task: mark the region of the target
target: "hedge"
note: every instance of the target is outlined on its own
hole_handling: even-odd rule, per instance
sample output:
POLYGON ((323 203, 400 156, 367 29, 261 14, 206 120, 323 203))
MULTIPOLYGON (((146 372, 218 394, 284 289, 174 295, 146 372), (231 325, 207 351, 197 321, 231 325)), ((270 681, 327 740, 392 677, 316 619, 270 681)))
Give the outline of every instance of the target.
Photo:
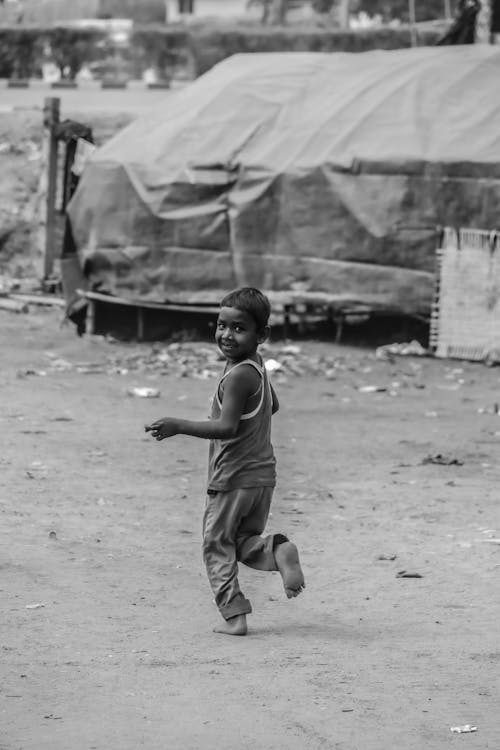
MULTIPOLYGON (((174 70, 191 68, 190 77, 201 75, 218 62, 235 53, 289 51, 358 52, 373 49, 393 49, 411 46, 410 27, 390 28, 386 27, 352 31, 316 29, 298 31, 292 28, 266 28, 262 26, 219 29, 147 26, 135 26, 129 44, 124 47, 114 46, 106 32, 100 29, 57 26, 48 28, 15 26, 17 27, 0 27, 0 78, 27 77, 40 77, 43 63, 49 60, 55 62, 68 78, 73 79, 84 64, 110 61, 110 67, 119 66, 121 73, 131 78, 138 78, 146 68, 154 67, 161 77, 169 78, 174 70)), ((433 45, 442 32, 437 30, 427 30, 418 32, 419 46, 433 45)))
MULTIPOLYGON (((357 10, 366 12, 368 15, 373 16, 378 14, 382 16, 383 20, 387 23, 395 19, 399 19, 404 23, 409 22, 409 5, 408 0, 356 0, 357 10)), ((415 5, 416 22, 429 21, 444 18, 445 6, 444 0, 419 0, 415 5)), ((459 4, 458 0, 450 0, 450 10, 454 15, 459 4)))
POLYGON ((184 28, 164 28, 140 26, 134 28, 131 41, 136 77, 140 77, 141 73, 148 68, 154 68, 160 77, 168 80, 175 70, 187 68, 190 64, 189 57, 189 34, 184 28))
POLYGON ((44 28, 32 26, 18 26, 14 27, 0 27, 0 78, 27 78, 40 77, 43 63, 50 60, 63 69, 67 67, 69 71, 69 77, 73 78, 85 62, 94 62, 102 57, 107 38, 104 32, 91 28, 57 27, 44 28))
MULTIPOLYGON (((360 52, 375 49, 383 49, 387 50, 407 47, 411 47, 411 31, 407 25, 396 28, 385 27, 348 31, 315 29, 300 31, 285 28, 261 27, 254 29, 201 30, 190 35, 191 52, 194 58, 197 75, 200 75, 228 56, 239 53, 289 51, 294 52, 302 51, 317 52, 360 52)), ((418 42, 420 46, 429 46, 435 43, 443 31, 427 30, 418 32, 418 42)))

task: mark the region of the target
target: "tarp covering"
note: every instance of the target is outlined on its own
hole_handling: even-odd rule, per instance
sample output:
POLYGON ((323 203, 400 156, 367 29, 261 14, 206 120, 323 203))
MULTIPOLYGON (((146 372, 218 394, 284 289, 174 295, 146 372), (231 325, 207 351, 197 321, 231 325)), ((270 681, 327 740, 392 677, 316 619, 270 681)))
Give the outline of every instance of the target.
POLYGON ((223 62, 184 89, 166 95, 164 103, 137 120, 96 151, 86 167, 69 209, 77 245, 93 281, 118 294, 161 300, 188 292, 229 288, 250 283, 270 290, 307 289, 395 307, 407 312, 428 312, 432 297, 437 225, 497 226, 500 213, 500 101, 499 92, 500 50, 491 45, 475 45, 357 53, 282 53, 238 55, 223 62))

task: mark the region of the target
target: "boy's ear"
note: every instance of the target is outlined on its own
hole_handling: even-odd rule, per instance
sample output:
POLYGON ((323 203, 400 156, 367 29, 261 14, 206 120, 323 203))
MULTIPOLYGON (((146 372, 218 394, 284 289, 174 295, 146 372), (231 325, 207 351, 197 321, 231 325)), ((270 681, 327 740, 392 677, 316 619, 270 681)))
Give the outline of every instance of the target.
POLYGON ((267 325, 258 332, 258 343, 261 344, 265 342, 269 337, 270 333, 270 329, 271 330, 269 325, 267 325))

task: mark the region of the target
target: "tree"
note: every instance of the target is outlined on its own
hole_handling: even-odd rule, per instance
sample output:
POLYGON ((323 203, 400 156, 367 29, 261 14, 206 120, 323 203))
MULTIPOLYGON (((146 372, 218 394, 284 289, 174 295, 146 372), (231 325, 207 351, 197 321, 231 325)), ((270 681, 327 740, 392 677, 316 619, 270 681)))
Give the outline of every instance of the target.
POLYGON ((288 7, 288 0, 249 0, 248 6, 261 6, 262 10, 261 23, 264 25, 283 25, 286 23, 286 19, 288 7))
POLYGON ((287 7, 288 5, 287 0, 271 0, 270 5, 270 25, 283 25, 286 23, 287 7))
POLYGON ((319 14, 327 14, 331 12, 335 4, 336 0, 312 0, 312 6, 315 12, 319 14))
POLYGON ((349 27, 350 1, 351 0, 340 0, 338 7, 338 18, 341 29, 348 29, 349 27))

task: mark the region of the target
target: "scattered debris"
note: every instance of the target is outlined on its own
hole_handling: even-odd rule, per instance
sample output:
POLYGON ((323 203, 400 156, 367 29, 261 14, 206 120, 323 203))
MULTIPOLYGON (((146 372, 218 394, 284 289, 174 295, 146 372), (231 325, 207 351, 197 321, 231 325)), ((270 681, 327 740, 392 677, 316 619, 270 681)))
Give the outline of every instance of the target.
POLYGON ((421 574, 404 570, 401 570, 403 571, 400 571, 396 574, 396 578, 424 578, 421 574))
POLYGON ((0 142, 0 154, 6 154, 10 153, 19 155, 24 154, 28 156, 28 161, 33 161, 41 157, 41 150, 39 145, 35 142, 33 140, 25 138, 16 142, 6 141, 0 142))
POLYGON ((483 359, 485 366, 492 367, 496 365, 500 364, 500 349, 491 349, 486 352, 483 359))
POLYGON ((468 733, 475 732, 477 731, 477 727, 469 724, 467 724, 460 726, 450 727, 450 731, 456 733, 468 733))
POLYGON ((30 479, 46 479, 48 474, 46 466, 42 462, 38 461, 33 461, 29 469, 26 470, 26 476, 30 479))
POLYGON ((61 358, 53 358, 50 364, 51 369, 62 372, 71 370, 73 367, 72 363, 68 361, 61 358))
POLYGON ((281 364, 274 359, 267 359, 265 362, 265 367, 268 372, 273 372, 277 370, 281 369, 281 364))
POLYGON ((395 343, 378 347, 375 352, 376 359, 387 360, 392 360, 394 356, 429 356, 429 350, 425 349, 417 340, 413 340, 408 343, 395 343))
POLYGON ((463 461, 454 457, 448 457, 442 454, 438 454, 426 456, 422 461, 422 465, 430 464, 443 465, 455 465, 459 466, 463 465, 463 461))
POLYGON ((301 347, 297 345, 291 344, 287 344, 281 348, 281 352, 284 354, 299 355, 301 352, 301 347))
POLYGON ((98 363, 80 363, 76 365, 76 371, 80 374, 102 374, 106 372, 105 366, 98 363))
POLYGON ((18 378, 22 379, 23 378, 29 376, 35 376, 44 377, 47 375, 47 371, 43 370, 38 370, 29 368, 24 370, 18 370, 16 374, 18 378))
POLYGON ((397 555, 388 555, 380 554, 382 555, 378 555, 376 559, 380 561, 393 561, 397 559, 397 555))
POLYGON ((358 388, 358 391, 362 393, 384 392, 387 391, 387 388, 382 386, 372 385, 365 385, 367 386, 362 386, 358 388))
POLYGON ((29 308, 27 304, 23 302, 5 297, 0 297, 0 310, 5 310, 10 312, 19 313, 24 313, 28 312, 29 308))
POLYGON ((500 538, 487 538, 489 539, 484 539, 476 540, 483 543, 490 543, 498 545, 500 545, 500 538))
POLYGON ((45 607, 45 604, 43 603, 33 603, 35 604, 30 604, 26 605, 26 609, 32 610, 39 609, 45 607))
POLYGON ((127 394, 131 396, 142 398, 158 398, 160 395, 160 390, 155 388, 143 387, 135 387, 127 389, 127 394))
POLYGON ((62 297, 58 297, 54 295, 42 294, 39 295, 22 293, 15 292, 17 293, 10 293, 9 298, 12 300, 20 302, 27 306, 31 305, 40 306, 65 308, 67 303, 62 297))
POLYGON ((105 452, 101 450, 95 449, 87 451, 87 456, 92 459, 101 459, 106 458, 108 454, 105 452))
POLYGON ((492 406, 493 407, 480 407, 477 411, 478 414, 490 414, 498 416, 500 415, 500 409, 499 405, 496 401, 492 406))
MULTIPOLYGON (((44 356, 49 360, 49 372, 73 371, 88 374, 104 373, 108 375, 153 374, 158 376, 171 375, 181 378, 195 378, 204 380, 220 376, 224 361, 224 357, 215 345, 201 345, 197 342, 175 342, 168 344, 155 344, 148 348, 142 345, 122 348, 109 354, 102 349, 103 357, 100 362, 69 362, 60 358, 53 352, 45 352, 44 356)), ((321 376, 331 380, 336 380, 340 372, 359 372, 359 362, 351 362, 348 354, 340 356, 326 355, 311 355, 302 351, 301 347, 294 344, 281 345, 265 343, 260 348, 267 371, 273 373, 278 383, 286 385, 288 376, 321 376)), ((113 343, 109 337, 86 336, 85 339, 94 342, 113 343)), ((42 373, 32 368, 21 375, 42 373)), ((383 391, 388 389, 377 386, 375 390, 383 391)), ((374 389, 368 386, 368 392, 374 389)))

